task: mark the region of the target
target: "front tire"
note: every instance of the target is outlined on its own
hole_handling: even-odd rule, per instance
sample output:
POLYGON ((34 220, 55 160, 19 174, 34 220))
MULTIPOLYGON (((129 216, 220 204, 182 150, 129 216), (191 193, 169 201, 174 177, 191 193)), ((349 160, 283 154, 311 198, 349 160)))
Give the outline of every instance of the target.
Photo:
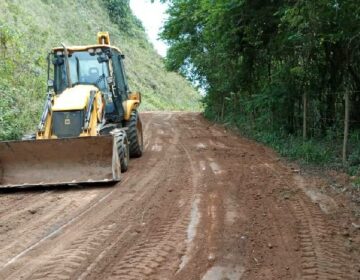
POLYGON ((128 170, 129 158, 129 144, 126 132, 122 130, 120 132, 116 134, 116 139, 117 149, 119 157, 121 169, 121 172, 125 172, 128 170))
POLYGON ((126 122, 127 131, 127 135, 130 143, 129 142, 130 150, 130 156, 133 157, 141 157, 143 152, 143 141, 142 124, 138 113, 137 110, 133 110, 130 117, 129 121, 126 122))

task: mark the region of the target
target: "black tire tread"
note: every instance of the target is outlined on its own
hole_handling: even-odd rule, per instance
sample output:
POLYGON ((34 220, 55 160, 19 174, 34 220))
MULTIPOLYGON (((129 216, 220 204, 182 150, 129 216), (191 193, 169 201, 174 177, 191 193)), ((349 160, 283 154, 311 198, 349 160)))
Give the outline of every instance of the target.
POLYGON ((133 157, 141 157, 143 152, 143 148, 139 140, 139 138, 137 132, 137 123, 139 120, 138 114, 137 110, 133 110, 130 117, 129 121, 126 122, 127 132, 128 139, 130 144, 130 156, 133 157))
POLYGON ((121 169, 121 172, 126 172, 128 169, 128 159, 127 161, 125 160, 126 154, 125 148, 126 150, 126 148, 124 144, 127 136, 125 132, 123 131, 121 131, 116 137, 116 141, 119 157, 121 169))

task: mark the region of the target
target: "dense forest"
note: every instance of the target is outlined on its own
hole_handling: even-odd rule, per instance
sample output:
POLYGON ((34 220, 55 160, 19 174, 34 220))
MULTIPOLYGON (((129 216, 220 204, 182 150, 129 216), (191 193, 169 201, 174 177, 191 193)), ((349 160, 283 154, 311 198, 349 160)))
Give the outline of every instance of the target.
POLYGON ((140 91, 143 96, 141 110, 200 110, 199 95, 184 78, 175 73, 167 72, 164 66, 163 60, 155 51, 153 47, 148 41, 143 27, 139 20, 133 15, 129 6, 129 0, 79 0, 75 1, 65 0, 58 1, 44 0, 0 0, 0 140, 11 139, 18 139, 24 134, 34 131, 39 121, 46 95, 47 69, 46 57, 51 48, 56 47, 63 43, 69 45, 77 45, 92 44, 96 42, 96 35, 98 31, 110 31, 111 43, 121 48, 126 57, 125 62, 126 71, 131 90, 140 91))
POLYGON ((353 173, 357 172, 360 159, 359 135, 360 121, 360 30, 360 6, 358 0, 318 0, 314 1, 302 0, 226 0, 220 1, 198 0, 169 0, 168 17, 161 35, 170 46, 166 60, 167 69, 177 70, 203 88, 207 93, 203 101, 205 106, 205 114, 208 118, 238 127, 241 133, 251 136, 274 147, 283 154, 295 158, 301 158, 307 162, 327 163, 342 166, 342 151, 345 147, 345 164, 353 173), (348 146, 343 147, 344 141, 348 146))

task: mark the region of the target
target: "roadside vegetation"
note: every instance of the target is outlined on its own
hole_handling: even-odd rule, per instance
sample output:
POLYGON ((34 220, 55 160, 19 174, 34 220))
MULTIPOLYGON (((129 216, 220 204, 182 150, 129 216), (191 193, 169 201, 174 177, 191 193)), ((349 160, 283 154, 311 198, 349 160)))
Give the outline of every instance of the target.
POLYGON ((0 5, 1 14, 0 21, 0 140, 11 139, 17 139, 25 133, 34 131, 39 120, 45 97, 47 74, 47 54, 52 47, 58 46, 63 42, 68 45, 92 44, 96 42, 96 35, 98 31, 109 31, 112 43, 121 48, 126 57, 126 68, 131 90, 140 91, 143 96, 141 110, 200 110, 199 95, 184 78, 175 73, 170 73, 165 70, 163 60, 155 51, 152 45, 148 42, 144 29, 138 19, 134 17, 129 7, 129 0, 81 0, 77 1, 63 0, 59 1, 39 0, 22 1, 18 0, 1 0, 0 5))
POLYGON ((169 70, 176 70, 201 86, 207 93, 203 100, 206 118, 239 128, 241 133, 254 138, 273 147, 283 155, 307 163, 312 163, 334 167, 344 168, 352 174, 359 175, 360 169, 360 8, 357 0, 281 1, 237 1, 169 0, 168 18, 161 36, 171 45, 165 64, 169 70))

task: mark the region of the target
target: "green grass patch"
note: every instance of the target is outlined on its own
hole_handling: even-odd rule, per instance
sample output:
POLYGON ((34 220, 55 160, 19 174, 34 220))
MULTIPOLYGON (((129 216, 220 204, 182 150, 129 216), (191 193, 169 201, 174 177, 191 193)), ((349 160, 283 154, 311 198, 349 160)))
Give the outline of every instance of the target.
POLYGON ((358 145, 360 136, 360 131, 351 131, 348 144, 348 158, 347 165, 343 167, 342 160, 342 135, 341 131, 330 130, 322 137, 314 137, 304 140, 301 135, 287 134, 280 128, 274 129, 269 125, 263 125, 262 121, 247 118, 242 115, 227 114, 222 122, 217 116, 205 111, 205 116, 211 120, 222 123, 232 128, 236 128, 241 134, 264 144, 272 148, 282 156, 291 160, 294 160, 302 164, 309 165, 314 165, 328 168, 341 169, 347 172, 351 175, 360 176, 360 146, 358 145))

